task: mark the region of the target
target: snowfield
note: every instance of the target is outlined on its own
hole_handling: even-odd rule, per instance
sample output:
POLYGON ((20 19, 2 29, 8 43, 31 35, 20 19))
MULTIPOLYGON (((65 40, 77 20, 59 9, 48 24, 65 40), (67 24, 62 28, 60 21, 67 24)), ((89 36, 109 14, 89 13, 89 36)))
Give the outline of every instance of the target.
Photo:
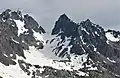
MULTIPOLYGON (((84 66, 82 65, 84 61, 85 63, 87 56, 88 55, 84 54, 80 56, 76 57, 76 55, 71 55, 71 62, 65 62, 67 63, 61 62, 60 61, 60 60, 53 61, 55 60, 53 59, 51 59, 44 56, 45 55, 41 53, 39 49, 38 51, 35 47, 31 46, 30 49, 31 50, 24 50, 25 55, 26 59, 25 59, 21 57, 17 56, 17 59, 15 61, 18 63, 15 65, 6 66, 1 63, 0 64, 0 75, 4 78, 29 78, 31 77, 26 74, 28 73, 23 72, 23 70, 19 67, 18 60, 23 60, 27 63, 29 63, 33 65, 48 66, 52 67, 56 69, 63 69, 71 71, 76 70, 80 69, 78 68, 83 68, 84 66), (83 58, 83 62, 82 60, 83 58)), ((78 74, 83 76, 88 74, 85 73, 80 71, 79 72, 78 74)), ((40 69, 41 73, 44 69, 40 69)), ((29 70, 32 71, 32 68, 29 70)))
POLYGON ((106 33, 106 36, 108 40, 113 41, 115 42, 120 40, 119 38, 115 38, 111 33, 106 33))

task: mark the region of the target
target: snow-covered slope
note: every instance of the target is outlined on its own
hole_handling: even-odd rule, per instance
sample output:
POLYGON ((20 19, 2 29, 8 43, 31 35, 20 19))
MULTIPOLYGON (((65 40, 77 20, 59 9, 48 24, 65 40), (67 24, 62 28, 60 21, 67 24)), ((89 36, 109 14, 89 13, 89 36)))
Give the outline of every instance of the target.
MULTIPOLYGON (((49 66, 54 68, 57 69, 62 70, 60 69, 70 70, 68 71, 78 70, 78 69, 83 67, 82 63, 86 61, 86 56, 88 55, 84 55, 76 57, 76 60, 74 59, 75 57, 73 54, 71 62, 67 62, 66 60, 66 62, 62 62, 62 59, 61 61, 48 58, 43 55, 40 51, 41 50, 38 50, 34 47, 30 47, 30 50, 24 50, 25 55, 26 59, 25 59, 22 57, 17 56, 17 59, 15 60, 17 64, 15 65, 5 66, 5 65, 0 63, 0 75, 4 78, 31 78, 32 74, 32 73, 35 69, 36 68, 32 66, 29 70, 31 73, 30 75, 26 75, 28 74, 26 73, 21 69, 19 65, 18 60, 22 60, 27 63, 30 63, 32 65, 38 65, 42 67, 45 66, 49 66), (82 60, 81 58, 83 58, 83 62, 82 60), (78 60, 80 61, 77 61, 78 60)), ((84 75, 87 74, 80 71, 78 72, 81 72, 80 75, 84 75)), ((45 70, 42 68, 40 69, 39 69, 42 74, 42 70, 43 71, 45 70)), ((23 65, 25 66, 24 63, 23 65)))
POLYGON ((108 32, 107 34, 106 32, 106 36, 108 40, 113 41, 115 42, 120 40, 119 36, 120 37, 119 35, 116 39, 112 34, 113 33, 108 32))
POLYGON ((111 41, 116 42, 120 41, 120 32, 118 31, 112 30, 108 30, 106 33, 106 35, 107 39, 111 41))

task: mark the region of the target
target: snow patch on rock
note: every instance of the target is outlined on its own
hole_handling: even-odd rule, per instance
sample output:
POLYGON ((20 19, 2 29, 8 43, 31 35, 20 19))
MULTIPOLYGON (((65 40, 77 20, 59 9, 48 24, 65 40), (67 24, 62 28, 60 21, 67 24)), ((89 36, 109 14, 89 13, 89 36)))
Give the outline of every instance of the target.
POLYGON ((106 33, 106 36, 108 40, 113 41, 115 42, 120 40, 119 38, 115 38, 111 33, 106 33))
POLYGON ((16 22, 18 29, 18 36, 23 33, 28 31, 28 29, 25 29, 24 24, 25 23, 19 20, 13 20, 16 22))

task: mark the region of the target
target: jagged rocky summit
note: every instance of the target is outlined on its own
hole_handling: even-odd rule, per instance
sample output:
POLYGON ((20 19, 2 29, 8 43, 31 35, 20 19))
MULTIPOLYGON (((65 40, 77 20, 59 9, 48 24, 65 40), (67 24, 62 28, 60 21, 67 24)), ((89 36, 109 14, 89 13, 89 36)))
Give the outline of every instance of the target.
POLYGON ((42 48, 43 48, 44 41, 42 39, 41 40, 39 35, 36 36, 36 34, 41 33, 39 34, 44 33, 45 33, 45 30, 40 26, 39 25, 32 17, 27 14, 23 16, 22 15, 21 11, 12 11, 9 9, 5 10, 1 15, 0 13, 0 37, 1 35, 0 40, 0 48, 1 60, 0 58, 1 63, 2 63, 8 66, 10 64, 14 64, 12 65, 17 64, 11 59, 16 59, 16 55, 21 56, 25 58, 27 58, 24 55, 23 49, 25 50, 29 50, 29 46, 34 46, 41 49, 42 48))
POLYGON ((119 78, 120 76, 120 70, 119 72, 120 66, 120 33, 119 31, 111 30, 110 29, 106 31, 100 26, 93 23, 88 19, 86 21, 82 21, 82 22, 78 24, 74 22, 70 19, 66 16, 68 15, 62 14, 64 15, 61 15, 57 22, 56 20, 55 26, 52 31, 52 34, 50 34, 56 36, 50 42, 50 43, 52 46, 52 52, 53 52, 59 57, 66 57, 70 60, 73 55, 76 55, 76 57, 84 55, 87 55, 86 59, 88 59, 83 63, 84 67, 79 69, 82 70, 82 71, 91 73, 91 71, 92 70, 96 70, 94 71, 92 71, 92 73, 94 72, 94 75, 91 77, 90 78, 110 78, 119 78), (96 74, 98 76, 93 76, 96 74))
POLYGON ((110 29, 106 31, 100 26, 93 23, 88 19, 80 23, 76 23, 71 20, 66 14, 61 15, 58 20, 57 20, 53 29, 50 35, 49 34, 50 38, 44 39, 44 35, 48 35, 44 29, 36 22, 33 17, 28 14, 24 15, 23 15, 21 11, 13 11, 9 9, 8 9, 1 13, 0 16, 0 76, 3 78, 120 78, 120 70, 119 72, 120 66, 120 33, 119 31, 111 30, 110 29), (54 59, 46 56, 45 53, 49 54, 50 57, 54 53, 54 57, 58 57, 58 59, 54 59))

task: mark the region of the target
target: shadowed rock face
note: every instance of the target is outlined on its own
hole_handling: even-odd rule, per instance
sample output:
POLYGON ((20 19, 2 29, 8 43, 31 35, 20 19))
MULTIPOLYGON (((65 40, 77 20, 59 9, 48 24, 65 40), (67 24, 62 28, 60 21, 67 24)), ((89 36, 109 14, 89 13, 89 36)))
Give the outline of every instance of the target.
POLYGON ((99 27, 100 26, 93 24, 88 18, 87 20, 82 22, 79 24, 77 24, 72 21, 64 14, 63 15, 62 14, 56 23, 54 29, 52 31, 52 35, 56 35, 61 37, 62 41, 66 40, 65 39, 65 37, 71 38, 70 39, 70 44, 68 45, 73 45, 73 46, 70 52, 73 53, 73 52, 80 55, 81 54, 85 52, 83 51, 82 47, 88 46, 88 47, 87 49, 86 47, 86 52, 89 47, 90 49, 92 49, 93 52, 94 47, 98 48, 99 52, 100 51, 99 46, 102 46, 103 43, 106 43, 106 39, 107 40, 105 36, 105 32, 103 28, 99 27), (80 50, 78 51, 74 51, 74 49, 76 50, 80 50), (84 45, 83 43, 84 41, 84 45))
POLYGON ((57 56, 61 57, 68 56, 70 54, 78 54, 76 55, 88 54, 88 58, 90 58, 99 66, 97 67, 101 69, 102 67, 107 69, 108 70, 112 72, 120 75, 120 73, 118 69, 120 69, 120 65, 118 65, 120 62, 120 43, 119 41, 115 42, 108 40, 106 36, 106 33, 112 33, 113 37, 118 38, 120 36, 120 32, 119 31, 111 30, 106 31, 101 27, 100 26, 93 23, 88 19, 85 21, 83 21, 79 24, 77 24, 71 20, 70 20, 65 14, 61 15, 57 22, 56 20, 55 26, 52 31, 51 35, 56 35, 56 37, 55 38, 51 40, 51 44, 55 42, 58 45, 53 47, 53 51, 57 56), (108 58, 115 61, 115 63, 111 62, 108 58), (66 41, 68 45, 66 47, 65 45, 66 41), (106 61, 106 63, 103 63, 103 61, 106 61), (100 64, 98 63, 99 61, 100 63, 100 64), (60 39, 55 39, 58 38, 60 39), (61 45, 62 44, 64 45, 61 45), (73 47, 70 47, 71 46, 73 47), (71 50, 68 50, 69 49, 71 50))
MULTIPOLYGON (((16 59, 16 55, 21 56, 25 58, 23 50, 29 49, 29 46, 34 46, 40 49, 43 48, 43 42, 39 40, 35 39, 34 34, 33 36, 34 32, 33 31, 37 32, 41 34, 41 33, 45 33, 45 30, 40 26, 39 25, 32 17, 28 15, 24 15, 24 17, 21 12, 22 11, 12 11, 9 9, 5 10, 1 15, 0 13, 0 62, 8 66, 9 65, 11 64, 14 65, 17 63, 11 59, 16 59), (18 31, 20 27, 18 27, 16 20, 24 23, 24 26, 23 27, 29 31, 24 31, 22 34, 21 32, 19 36, 18 34, 19 33, 18 31), (38 41, 39 43, 39 44, 37 43, 38 41)), ((22 29, 21 30, 22 32, 22 29)))

